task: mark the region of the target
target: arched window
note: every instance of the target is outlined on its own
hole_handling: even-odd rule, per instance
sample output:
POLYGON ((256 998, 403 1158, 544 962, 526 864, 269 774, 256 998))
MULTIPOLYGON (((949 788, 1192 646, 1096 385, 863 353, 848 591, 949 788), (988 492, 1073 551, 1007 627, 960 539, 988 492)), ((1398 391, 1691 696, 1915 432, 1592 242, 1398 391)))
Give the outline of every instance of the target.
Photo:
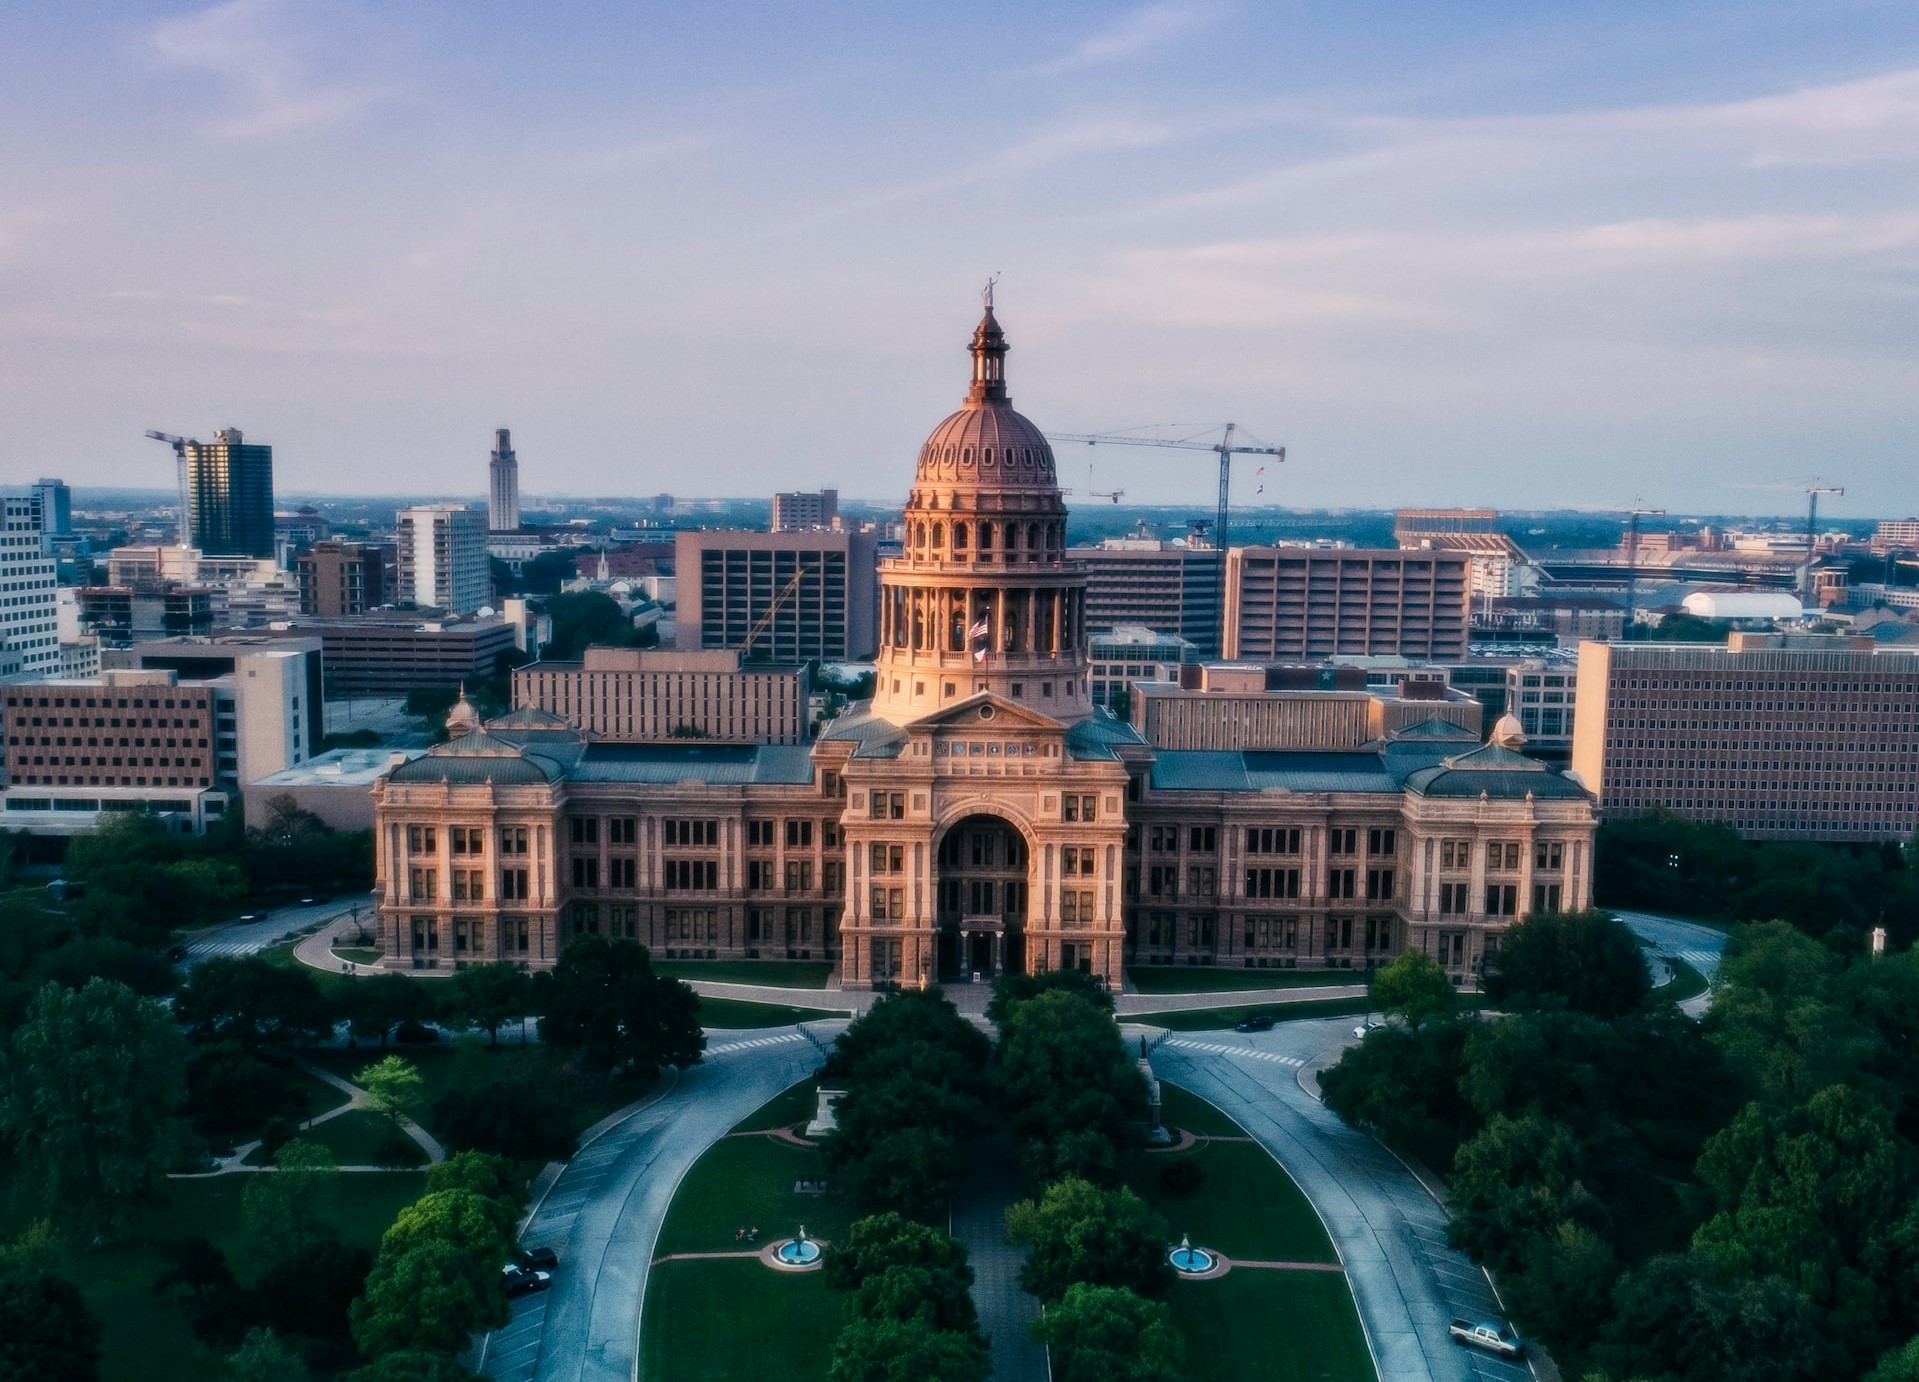
POLYGON ((1040 545, 1040 530, 1038 524, 1029 524, 1027 539, 1029 550, 1037 551, 1040 545))
POLYGON ((914 524, 914 546, 923 548, 926 543, 926 525, 922 522, 914 524))
POLYGON ((944 528, 941 523, 935 522, 932 528, 932 544, 935 549, 944 548, 944 528))
POLYGON ((1009 551, 1017 549, 1019 545, 1019 524, 1008 522, 1005 528, 1005 544, 1009 551))
POLYGON ((968 525, 962 521, 956 521, 953 527, 953 547, 955 551, 964 550, 968 545, 968 525))
POLYGON ((994 448, 987 447, 982 449, 982 460, 984 465, 989 467, 993 466, 995 462, 994 455, 994 448))
POLYGON ((994 526, 991 522, 981 521, 979 528, 979 547, 982 552, 992 549, 994 536, 994 526))

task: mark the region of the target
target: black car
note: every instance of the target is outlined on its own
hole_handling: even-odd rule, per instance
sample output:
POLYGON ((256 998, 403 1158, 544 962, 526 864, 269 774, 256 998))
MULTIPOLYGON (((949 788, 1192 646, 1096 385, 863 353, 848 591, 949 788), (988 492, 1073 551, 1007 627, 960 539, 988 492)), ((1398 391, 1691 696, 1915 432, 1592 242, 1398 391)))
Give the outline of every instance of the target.
POLYGON ((555 1251, 549 1247, 541 1247, 527 1251, 520 1255, 520 1263, 526 1270, 543 1270, 550 1271, 558 1267, 559 1260, 555 1251))
POLYGON ((552 1276, 545 1270, 526 1270, 514 1265, 510 1265, 502 1271, 502 1281, 506 1295, 510 1298, 544 1291, 550 1288, 552 1276))
POLYGON ((1242 1033, 1268 1031, 1272 1029, 1275 1024, 1275 1019, 1270 1014, 1257 1014, 1243 1019, 1236 1024, 1235 1030, 1242 1033))

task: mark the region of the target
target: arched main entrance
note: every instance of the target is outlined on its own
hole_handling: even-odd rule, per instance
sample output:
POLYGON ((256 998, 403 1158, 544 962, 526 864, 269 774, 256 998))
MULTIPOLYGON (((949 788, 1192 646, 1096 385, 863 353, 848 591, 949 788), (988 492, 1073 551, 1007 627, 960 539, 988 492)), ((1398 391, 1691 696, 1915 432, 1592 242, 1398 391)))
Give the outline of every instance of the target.
POLYGON ((985 981, 1004 971, 1021 972, 1025 967, 1025 931, 1029 886, 1030 850, 1021 832, 1001 817, 975 813, 951 825, 939 843, 936 866, 936 884, 939 972, 941 980, 966 979, 975 973, 985 981))

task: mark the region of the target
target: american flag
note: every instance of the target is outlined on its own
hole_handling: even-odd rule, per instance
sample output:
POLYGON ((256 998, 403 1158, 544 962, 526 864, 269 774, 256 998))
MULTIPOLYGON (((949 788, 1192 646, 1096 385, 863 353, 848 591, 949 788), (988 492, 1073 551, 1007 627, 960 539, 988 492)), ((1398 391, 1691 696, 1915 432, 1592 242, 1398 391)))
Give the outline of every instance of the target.
POLYGON ((969 628, 968 635, 970 639, 979 639, 987 637, 990 631, 988 619, 982 618, 969 628))

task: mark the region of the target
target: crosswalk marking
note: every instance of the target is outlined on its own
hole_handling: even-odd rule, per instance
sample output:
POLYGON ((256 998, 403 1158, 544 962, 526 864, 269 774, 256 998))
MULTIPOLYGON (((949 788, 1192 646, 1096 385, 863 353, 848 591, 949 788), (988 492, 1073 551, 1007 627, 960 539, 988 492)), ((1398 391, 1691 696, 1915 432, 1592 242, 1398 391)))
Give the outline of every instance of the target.
POLYGON ((1296 1068, 1304 1066, 1304 1061, 1296 1057, 1244 1047, 1174 1038, 1164 1043, 1176 1049, 1251 1058, 1296 1068))
POLYGON ((732 1042, 709 1048, 706 1054, 711 1056, 735 1051, 801 1042, 807 1040, 802 1034, 795 1032, 774 1036, 756 1038, 732 1042))

